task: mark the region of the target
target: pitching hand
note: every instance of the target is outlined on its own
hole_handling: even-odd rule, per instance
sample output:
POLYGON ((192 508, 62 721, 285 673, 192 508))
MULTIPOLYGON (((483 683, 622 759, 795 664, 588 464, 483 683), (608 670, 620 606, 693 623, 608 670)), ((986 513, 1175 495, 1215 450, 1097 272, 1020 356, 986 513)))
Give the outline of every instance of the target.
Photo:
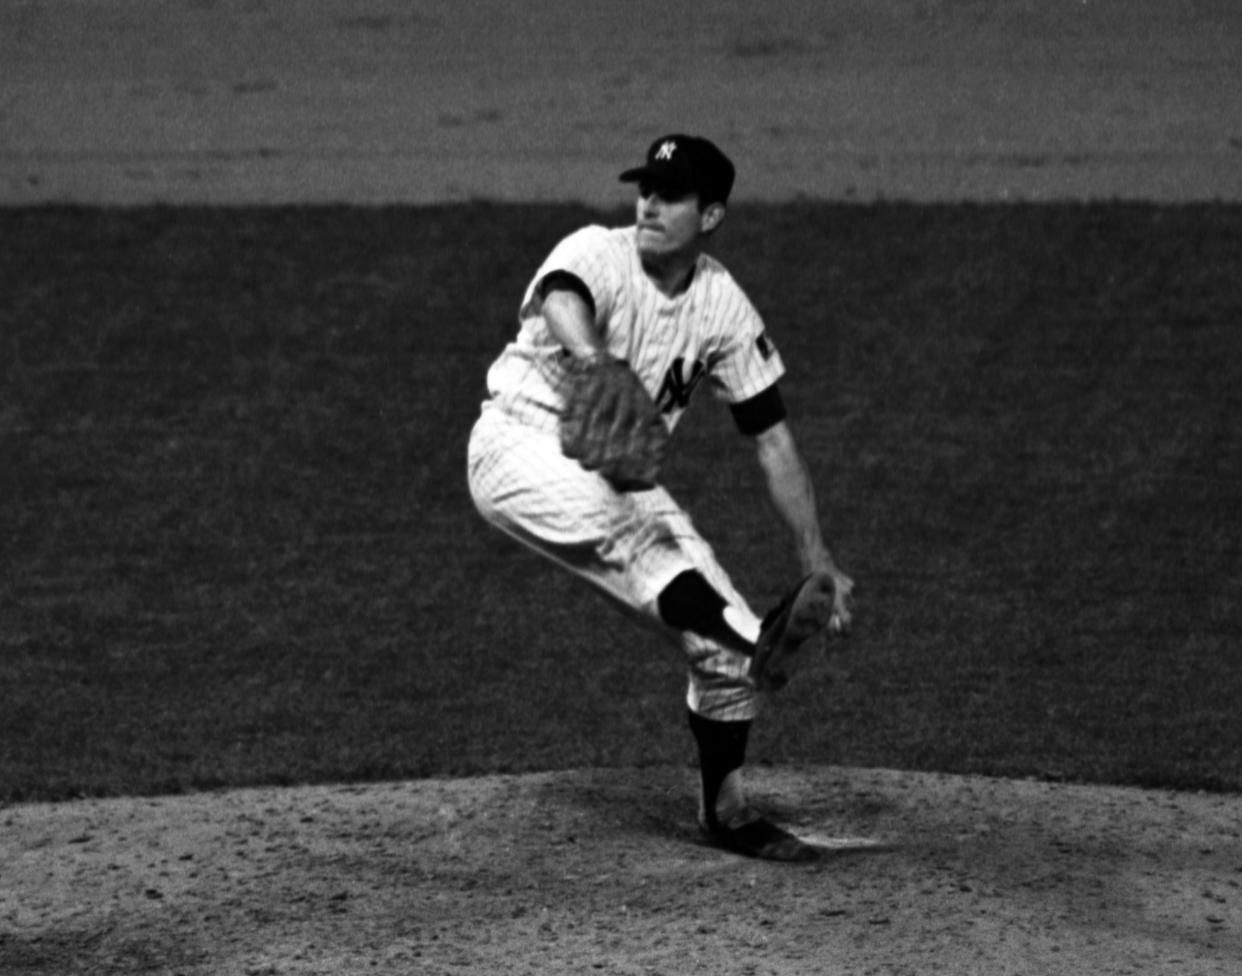
POLYGON ((854 601, 853 594, 854 580, 833 565, 825 569, 832 578, 834 586, 834 604, 828 627, 830 634, 843 635, 849 632, 852 624, 854 601))

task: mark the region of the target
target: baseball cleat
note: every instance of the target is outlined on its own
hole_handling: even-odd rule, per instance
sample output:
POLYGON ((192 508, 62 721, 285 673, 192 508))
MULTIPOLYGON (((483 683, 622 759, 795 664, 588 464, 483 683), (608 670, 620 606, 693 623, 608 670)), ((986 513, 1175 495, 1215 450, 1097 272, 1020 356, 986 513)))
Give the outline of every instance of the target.
POLYGON ((765 616, 749 670, 749 677, 760 691, 778 691, 786 685, 796 669, 799 653, 811 639, 821 634, 829 627, 834 611, 834 585, 830 574, 816 571, 801 580, 777 606, 765 616))
POLYGON ((803 863, 821 860, 819 849, 805 842, 758 814, 748 812, 728 823, 717 822, 713 824, 700 823, 700 830, 710 845, 730 852, 757 859, 791 863, 803 863))

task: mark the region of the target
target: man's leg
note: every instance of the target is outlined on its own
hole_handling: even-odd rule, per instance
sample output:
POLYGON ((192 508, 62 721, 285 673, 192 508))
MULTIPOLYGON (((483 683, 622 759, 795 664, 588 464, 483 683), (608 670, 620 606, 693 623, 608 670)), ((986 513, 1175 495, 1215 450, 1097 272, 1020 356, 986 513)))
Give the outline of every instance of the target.
POLYGON ((678 642, 687 654, 690 674, 686 705, 699 727, 695 733, 706 778, 700 805, 700 824, 715 844, 755 856, 794 860, 768 834, 769 822, 751 817, 740 781, 750 723, 758 713, 758 696, 749 669, 754 651, 764 637, 759 623, 683 510, 661 489, 619 498, 598 478, 562 456, 556 437, 491 415, 477 424, 470 445, 470 489, 481 514, 492 524, 598 587, 622 606, 678 642))
POLYGON ((700 827, 707 840, 714 845, 745 856, 784 862, 805 862, 819 860, 819 851, 752 810, 745 799, 741 783, 741 775, 751 722, 719 722, 697 715, 691 711, 688 715, 690 727, 699 750, 701 783, 700 827))
POLYGON ((786 685, 796 666, 798 653, 807 641, 823 632, 833 613, 834 591, 831 578, 822 573, 809 574, 760 622, 752 615, 727 602, 696 569, 678 574, 659 595, 657 605, 662 620, 674 630, 691 632, 718 642, 734 651, 752 657, 749 676, 761 689, 775 691, 786 685))
POLYGON ((689 631, 720 642, 736 652, 751 656, 759 639, 761 628, 758 619, 728 603, 707 581, 698 570, 687 570, 675 577, 659 595, 657 605, 661 620, 676 631, 689 631))
MULTIPOLYGON (((752 719, 717 720, 698 713, 691 707, 688 711, 689 724, 699 752, 701 784, 699 822, 703 833, 712 844, 748 856, 781 861, 808 861, 817 859, 818 851, 754 812, 748 805, 742 785, 742 771, 752 719)), ((748 656, 758 652, 768 655, 795 642, 799 645, 828 619, 816 600, 820 592, 811 580, 804 580, 761 624, 747 611, 730 604, 698 571, 686 571, 674 578, 660 595, 656 604, 663 622, 671 628, 712 641, 748 656)))

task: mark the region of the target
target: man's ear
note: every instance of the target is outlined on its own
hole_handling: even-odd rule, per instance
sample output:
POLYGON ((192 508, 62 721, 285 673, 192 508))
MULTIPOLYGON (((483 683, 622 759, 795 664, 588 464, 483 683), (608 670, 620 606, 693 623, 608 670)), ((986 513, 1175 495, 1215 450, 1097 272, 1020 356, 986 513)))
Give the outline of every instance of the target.
POLYGON ((726 209, 724 203, 716 202, 708 205, 702 212, 700 216, 700 229, 703 234, 709 234, 715 231, 725 219, 726 209))

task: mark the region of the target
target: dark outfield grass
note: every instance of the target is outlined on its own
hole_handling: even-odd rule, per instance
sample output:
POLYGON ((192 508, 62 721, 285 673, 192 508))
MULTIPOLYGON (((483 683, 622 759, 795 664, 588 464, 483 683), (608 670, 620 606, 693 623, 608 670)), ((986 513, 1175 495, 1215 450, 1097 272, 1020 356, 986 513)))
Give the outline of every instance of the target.
MULTIPOLYGON (((0 215, 0 801, 281 783, 691 761, 678 652, 632 629, 593 595, 487 528, 472 511, 462 461, 487 364, 510 335, 526 278, 558 236, 587 220, 624 221, 575 207, 476 205, 423 209, 16 209, 0 215)), ((1242 546, 1242 207, 1129 205, 949 206, 737 205, 718 249, 763 311, 791 370, 785 389, 839 558, 859 581, 859 630, 832 666, 818 665, 778 699, 754 736, 755 761, 851 764, 1190 788, 1242 790, 1242 546)), ((766 504, 748 448, 706 396, 680 429, 669 481, 759 606, 776 597, 796 569, 766 504)))

